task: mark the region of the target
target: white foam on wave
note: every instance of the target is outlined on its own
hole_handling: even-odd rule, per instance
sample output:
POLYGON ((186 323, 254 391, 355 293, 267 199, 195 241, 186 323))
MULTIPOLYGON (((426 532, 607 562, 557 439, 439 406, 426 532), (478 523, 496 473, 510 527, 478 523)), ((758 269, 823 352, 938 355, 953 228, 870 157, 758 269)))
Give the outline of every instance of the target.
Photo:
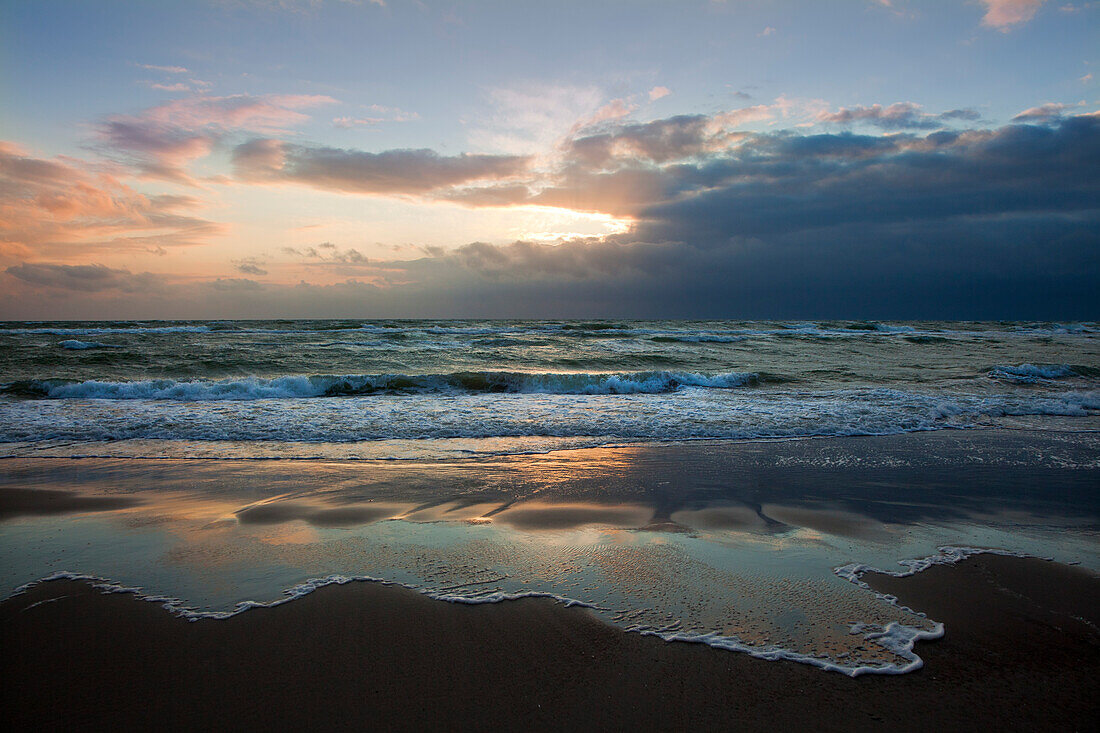
POLYGON ((1073 368, 1068 364, 1050 365, 1035 365, 1026 363, 1018 365, 995 366, 988 372, 991 378, 1021 383, 1031 383, 1068 377, 1077 376, 1073 368))
MULTIPOLYGON (((284 590, 279 598, 269 601, 246 600, 237 602, 231 610, 201 610, 187 606, 181 599, 170 596, 146 593, 142 587, 124 585, 96 576, 66 571, 59 571, 17 588, 13 595, 21 594, 41 583, 62 580, 86 581, 102 592, 130 594, 143 601, 156 603, 174 615, 192 622, 204 619, 223 620, 254 609, 271 608, 296 600, 328 585, 343 585, 354 582, 371 582, 407 588, 439 601, 467 605, 498 603, 528 598, 547 598, 565 606, 610 610, 582 600, 544 591, 509 593, 502 591, 459 593, 454 589, 432 590, 368 575, 348 575, 336 574, 310 579, 284 590)), ((883 626, 868 624, 852 624, 851 632, 905 660, 902 664, 871 665, 858 663, 847 665, 820 655, 807 654, 776 645, 762 646, 747 644, 735 637, 714 633, 697 633, 679 629, 677 625, 658 629, 640 626, 619 626, 624 632, 657 637, 665 641, 698 643, 768 661, 791 661, 854 677, 866 674, 903 674, 920 668, 924 661, 912 651, 916 641, 943 637, 943 624, 935 623, 929 631, 894 622, 883 626)), ((858 579, 858 574, 872 571, 870 567, 854 565, 836 569, 837 574, 869 590, 869 586, 858 579), (853 577, 840 572, 849 568, 863 568, 853 577)), ((896 604, 894 597, 875 593, 880 599, 896 604)), ((985 551, 963 548, 972 554, 985 551)), ((913 565, 907 573, 918 572, 913 565)))
POLYGON ((122 382, 92 380, 73 383, 45 380, 23 384, 24 391, 37 391, 49 399, 155 400, 197 401, 214 400, 247 400, 359 395, 378 393, 430 393, 434 392, 469 393, 494 392, 577 395, 622 394, 651 394, 671 392, 686 387, 729 389, 751 385, 759 378, 756 374, 741 372, 711 375, 681 372, 656 371, 612 374, 568 373, 532 374, 501 372, 407 375, 403 374, 288 376, 269 379, 255 378, 210 381, 206 380, 180 381, 165 379, 122 382))
POLYGON ((66 340, 59 342, 58 347, 69 350, 83 350, 105 348, 123 348, 119 345, 102 343, 98 342, 86 342, 78 340, 66 340))
MULTIPOLYGON (((67 442, 157 440, 224 442, 264 441, 264 445, 305 444, 347 445, 367 441, 526 439, 542 444, 549 439, 583 439, 594 445, 626 441, 713 439, 739 440, 894 434, 952 428, 995 427, 1003 417, 1037 416, 1090 417, 1100 411, 1100 390, 1046 395, 998 395, 994 396, 923 394, 884 389, 820 391, 686 388, 656 393, 600 394, 530 392, 525 394, 445 393, 352 396, 302 400, 262 399, 266 395, 283 398, 285 385, 221 385, 226 391, 217 411, 204 406, 203 400, 220 399, 201 392, 206 387, 171 383, 163 397, 154 398, 139 383, 130 393, 113 384, 103 400, 86 384, 68 394, 69 400, 0 400, 0 443, 28 443, 15 451, 24 454, 35 445, 58 440, 67 442), (251 389, 244 399, 236 389, 251 389)), ((526 449, 517 442, 508 451, 526 449)), ((321 447, 317 455, 328 455, 330 450, 321 447)))
POLYGON ((146 593, 142 587, 125 585, 98 576, 67 571, 55 571, 49 575, 16 588, 9 598, 19 595, 42 583, 63 580, 86 581, 96 589, 109 594, 113 593, 132 595, 142 601, 156 603, 172 614, 192 622, 204 619, 224 620, 250 610, 276 607, 301 598, 327 586, 363 582, 400 587, 415 591, 435 600, 466 605, 478 605, 518 600, 526 598, 547 598, 568 607, 599 608, 593 604, 549 592, 535 591, 508 593, 501 591, 467 595, 454 593, 449 590, 436 591, 369 575, 351 575, 335 574, 307 580, 284 590, 279 598, 269 601, 244 600, 237 602, 231 610, 203 610, 189 607, 181 599, 168 595, 146 593))
MULTIPOLYGON (((912 576, 936 565, 953 565, 975 555, 986 554, 1024 558, 1037 558, 1026 553, 994 548, 983 548, 952 546, 945 545, 938 548, 937 554, 921 558, 900 560, 898 564, 903 570, 885 570, 865 564, 853 563, 834 568, 836 575, 874 594, 878 599, 920 616, 926 616, 923 612, 901 605, 897 597, 874 590, 862 577, 867 573, 876 573, 900 578, 912 576)), ((850 632, 864 634, 864 638, 875 643, 908 660, 910 664, 898 669, 896 673, 911 671, 923 667, 923 662, 913 651, 914 644, 920 640, 941 638, 946 630, 942 623, 936 622, 933 630, 926 631, 896 623, 881 626, 872 624, 853 624, 850 632)), ((1054 558, 1042 557, 1038 559, 1050 561, 1054 558)))
MULTIPOLYGON (((867 590, 873 590, 861 577, 867 573, 876 573, 900 578, 909 577, 937 565, 953 565, 975 555, 986 554, 1024 558, 1032 558, 1053 561, 1051 557, 1041 557, 1021 552, 992 548, 983 548, 945 545, 937 548, 937 554, 921 558, 900 560, 897 564, 902 566, 903 570, 886 570, 865 564, 853 563, 834 568, 834 574, 867 590)), ((876 593, 879 597, 896 604, 896 597, 876 593)))
POLYGON ((906 660, 904 664, 869 665, 861 664, 847 665, 825 658, 787 649, 777 646, 759 647, 745 644, 736 638, 723 636, 715 633, 699 634, 684 632, 638 631, 644 635, 653 635, 668 641, 702 643, 715 648, 744 653, 755 658, 771 661, 791 661, 811 665, 827 671, 838 672, 855 678, 865 674, 903 674, 920 669, 924 661, 912 651, 916 641, 941 638, 944 632, 942 624, 936 624, 932 630, 923 630, 893 622, 884 627, 865 624, 856 624, 851 627, 851 634, 861 633, 866 641, 873 643, 906 660))

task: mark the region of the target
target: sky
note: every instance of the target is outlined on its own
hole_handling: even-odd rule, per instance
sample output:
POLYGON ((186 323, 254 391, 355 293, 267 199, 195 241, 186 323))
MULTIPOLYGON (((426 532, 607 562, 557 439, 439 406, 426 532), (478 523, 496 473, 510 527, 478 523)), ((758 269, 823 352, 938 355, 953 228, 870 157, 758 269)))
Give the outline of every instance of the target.
POLYGON ((1099 319, 1100 301, 1100 2, 1049 0, 637 0, 435 2, 412 0, 204 0, 174 1, 0 0, 0 320, 296 317, 1099 319))

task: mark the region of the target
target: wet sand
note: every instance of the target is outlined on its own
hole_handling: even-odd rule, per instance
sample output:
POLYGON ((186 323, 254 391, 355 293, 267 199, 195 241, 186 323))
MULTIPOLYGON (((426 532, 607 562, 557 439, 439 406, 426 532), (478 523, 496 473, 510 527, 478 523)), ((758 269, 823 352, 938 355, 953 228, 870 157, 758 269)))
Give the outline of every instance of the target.
POLYGON ((227 620, 188 622, 129 595, 105 595, 80 582, 51 581, 0 603, 0 631, 5 715, 16 729, 322 729, 537 729, 732 728, 747 730, 936 729, 1089 730, 1098 716, 1100 577, 1083 569, 1018 558, 978 556, 953 567, 936 567, 908 579, 866 575, 864 580, 948 626, 944 639, 917 644, 926 668, 907 675, 848 677, 789 662, 768 662, 695 644, 670 643, 613 629, 581 610, 537 598, 478 607, 446 604, 398 587, 366 583, 328 587, 280 607, 250 611, 227 620))

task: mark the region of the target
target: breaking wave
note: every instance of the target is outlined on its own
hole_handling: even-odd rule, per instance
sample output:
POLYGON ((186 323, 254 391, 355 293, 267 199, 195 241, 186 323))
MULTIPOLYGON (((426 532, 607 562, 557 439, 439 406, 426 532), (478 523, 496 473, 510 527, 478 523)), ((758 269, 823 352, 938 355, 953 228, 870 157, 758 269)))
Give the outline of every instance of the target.
POLYGON ((656 394, 673 392, 683 388, 731 389, 755 385, 765 380, 758 374, 737 372, 713 375, 659 371, 611 374, 561 373, 476 372, 418 375, 399 374, 287 376, 269 379, 256 378, 182 381, 167 379, 132 381, 106 381, 26 380, 2 385, 0 392, 20 396, 52 399, 165 400, 192 401, 330 397, 393 394, 451 393, 455 394, 512 393, 575 395, 656 394))
POLYGON ((1075 368, 1068 364, 1054 365, 1043 365, 1021 364, 1014 366, 996 366, 991 369, 988 375, 992 378, 1017 383, 1031 383, 1084 375, 1078 373, 1075 368))

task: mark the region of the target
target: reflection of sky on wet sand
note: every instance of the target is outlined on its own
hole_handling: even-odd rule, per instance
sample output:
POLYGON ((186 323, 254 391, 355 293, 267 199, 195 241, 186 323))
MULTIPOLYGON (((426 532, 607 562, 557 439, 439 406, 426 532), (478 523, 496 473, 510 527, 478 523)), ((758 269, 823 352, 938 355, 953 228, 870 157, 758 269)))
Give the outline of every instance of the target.
POLYGON ((0 462, 0 489, 18 497, 21 510, 0 523, 3 584, 9 589, 59 570, 95 575, 179 598, 187 607, 230 610, 240 600, 272 600, 294 584, 333 573, 396 580, 432 593, 476 599, 494 593, 544 592, 596 605, 601 616, 624 627, 720 633, 756 646, 776 645, 838 660, 895 661, 890 653, 848 632, 852 622, 928 624, 831 574, 830 568, 854 561, 886 566, 899 559, 931 554, 939 544, 1003 547, 1097 566, 1095 468, 1083 462, 1096 447, 1087 436, 1076 446, 1057 437, 1048 447, 1051 465, 1016 466, 1011 438, 977 452, 963 440, 933 436, 935 460, 928 460, 929 445, 907 435, 905 440, 847 441, 597 449, 486 460, 423 462, 203 461, 10 459, 0 462), (862 466, 836 468, 845 451, 863 453, 862 466), (878 452, 877 466, 865 458, 878 452))

